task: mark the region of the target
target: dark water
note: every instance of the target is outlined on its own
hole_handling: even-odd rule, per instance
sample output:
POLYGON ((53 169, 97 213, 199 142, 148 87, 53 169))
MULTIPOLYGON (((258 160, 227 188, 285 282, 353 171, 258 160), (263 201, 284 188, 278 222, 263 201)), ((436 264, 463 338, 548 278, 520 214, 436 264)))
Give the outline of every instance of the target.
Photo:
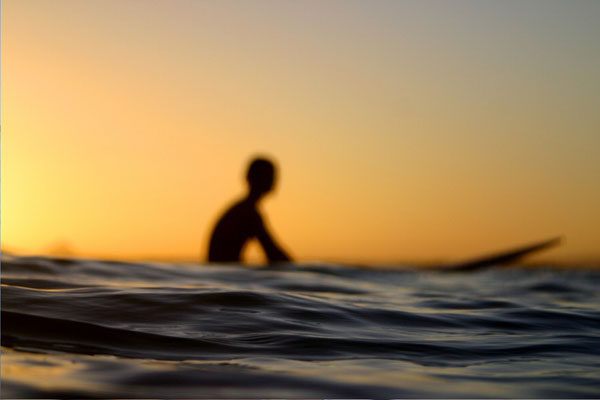
POLYGON ((226 266, 134 264, 86 260, 4 257, 2 264, 2 397, 7 398, 132 398, 318 398, 433 398, 508 397, 531 398, 600 398, 600 270, 533 269, 500 267, 472 273, 447 273, 427 271, 362 269, 335 265, 289 265, 275 269, 254 269, 233 265, 226 266))

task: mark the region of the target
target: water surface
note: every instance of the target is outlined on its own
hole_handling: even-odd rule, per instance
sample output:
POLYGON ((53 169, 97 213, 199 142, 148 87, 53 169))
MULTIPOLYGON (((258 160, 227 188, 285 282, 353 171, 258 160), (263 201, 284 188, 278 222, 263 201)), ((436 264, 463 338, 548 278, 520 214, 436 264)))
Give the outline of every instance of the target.
POLYGON ((4 256, 2 262, 2 398, 155 398, 159 397, 200 398, 344 398, 471 398, 475 397, 564 398, 600 398, 600 270, 499 267, 468 273, 450 273, 405 269, 395 270, 324 264, 298 265, 290 264, 275 268, 250 268, 238 265, 180 265, 4 256))

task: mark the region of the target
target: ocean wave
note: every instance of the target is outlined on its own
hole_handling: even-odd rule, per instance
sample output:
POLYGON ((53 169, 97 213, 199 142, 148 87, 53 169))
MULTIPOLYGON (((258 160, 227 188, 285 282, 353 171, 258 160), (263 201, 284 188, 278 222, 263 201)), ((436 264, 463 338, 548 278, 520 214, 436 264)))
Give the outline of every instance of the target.
POLYGON ((480 397, 489 392, 499 397, 550 397, 546 377, 552 377, 554 393, 569 397, 600 395, 597 366, 600 361, 600 301, 598 293, 599 272, 545 269, 495 268, 475 273, 447 274, 428 271, 354 268, 336 265, 285 265, 274 268, 249 268, 238 265, 178 265, 155 263, 128 263, 36 257, 10 257, 2 262, 2 314, 3 386, 14 397, 43 396, 132 397, 155 397, 157 387, 182 397, 283 397, 318 396, 347 397, 357 393, 370 397, 480 397), (35 373, 13 372, 51 370, 66 380, 59 385, 35 382, 35 373), (432 379, 443 382, 445 390, 431 386, 432 379))

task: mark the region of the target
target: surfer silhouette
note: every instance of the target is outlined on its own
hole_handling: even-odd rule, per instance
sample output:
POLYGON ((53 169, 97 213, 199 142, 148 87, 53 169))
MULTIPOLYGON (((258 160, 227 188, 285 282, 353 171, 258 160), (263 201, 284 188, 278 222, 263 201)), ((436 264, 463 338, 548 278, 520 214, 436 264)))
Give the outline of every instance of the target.
POLYGON ((266 227, 258 208, 259 201, 274 188, 276 173, 275 165, 266 158, 256 158, 250 163, 246 177, 248 185, 248 194, 232 206, 220 217, 213 230, 210 241, 208 258, 208 262, 241 262, 241 252, 248 241, 255 238, 259 241, 270 263, 289 261, 292 260, 289 256, 274 239, 266 227))

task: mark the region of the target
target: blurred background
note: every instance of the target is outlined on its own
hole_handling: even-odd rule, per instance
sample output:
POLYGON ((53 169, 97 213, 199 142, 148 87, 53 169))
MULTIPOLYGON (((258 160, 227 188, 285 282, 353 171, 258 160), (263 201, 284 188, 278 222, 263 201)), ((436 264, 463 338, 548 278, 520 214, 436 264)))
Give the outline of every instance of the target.
MULTIPOLYGON (((600 128, 600 46, 600 1, 526 1, 323 1, 51 1, 2 1, 2 92, 1 249, 19 254, 48 254, 103 258, 196 261, 205 258, 207 242, 214 222, 224 208, 245 191, 244 174, 249 158, 264 153, 278 161, 280 178, 275 193, 264 201, 263 209, 270 228, 296 259, 361 263, 430 262, 459 259, 559 235, 567 239, 562 246, 531 260, 576 263, 600 261, 600 128)), ((248 259, 261 260, 261 253, 253 246, 248 259)))

